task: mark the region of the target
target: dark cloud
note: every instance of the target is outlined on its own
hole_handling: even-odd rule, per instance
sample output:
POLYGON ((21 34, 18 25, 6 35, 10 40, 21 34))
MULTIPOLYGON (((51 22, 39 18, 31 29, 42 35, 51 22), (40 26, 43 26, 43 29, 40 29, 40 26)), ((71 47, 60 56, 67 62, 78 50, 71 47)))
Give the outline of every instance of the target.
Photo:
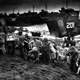
POLYGON ((0 0, 0 4, 1 6, 4 5, 2 6, 13 5, 18 5, 24 3, 24 0, 2 0, 4 1, 0 0))
POLYGON ((61 3, 63 4, 64 3, 67 1, 70 3, 79 3, 80 1, 80 0, 0 0, 0 5, 5 5, 3 4, 8 5, 14 5, 26 3, 26 4, 35 2, 35 3, 39 2, 42 3, 46 2, 52 4, 56 4, 54 5, 61 3))
POLYGON ((45 5, 46 2, 48 6, 48 8, 53 8, 62 7, 66 5, 66 1, 68 2, 68 6, 72 7, 70 6, 79 8, 80 6, 79 7, 80 3, 80 0, 4 0, 0 0, 0 9, 6 9, 7 8, 8 9, 14 7, 12 8, 17 7, 23 7, 24 9, 24 7, 28 8, 34 4, 35 4, 35 6, 39 8, 40 7, 45 5))

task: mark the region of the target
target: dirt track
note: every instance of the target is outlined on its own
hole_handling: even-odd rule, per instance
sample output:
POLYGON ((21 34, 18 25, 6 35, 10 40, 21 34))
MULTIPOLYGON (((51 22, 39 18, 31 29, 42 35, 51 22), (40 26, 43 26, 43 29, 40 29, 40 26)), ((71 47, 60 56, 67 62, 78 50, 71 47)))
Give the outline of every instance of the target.
POLYGON ((72 74, 71 73, 67 65, 62 65, 62 63, 59 63, 55 65, 54 64, 50 65, 52 64, 47 65, 43 64, 34 64, 30 62, 23 61, 21 58, 15 57, 0 57, 0 80, 80 80, 79 76, 72 74))

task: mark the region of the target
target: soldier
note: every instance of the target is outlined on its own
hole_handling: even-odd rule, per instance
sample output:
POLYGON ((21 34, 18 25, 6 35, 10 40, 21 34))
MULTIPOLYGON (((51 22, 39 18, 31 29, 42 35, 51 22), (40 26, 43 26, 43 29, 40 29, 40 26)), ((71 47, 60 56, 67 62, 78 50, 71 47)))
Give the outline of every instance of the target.
POLYGON ((43 63, 48 64, 50 60, 50 55, 49 57, 50 50, 50 46, 47 39, 45 38, 42 43, 42 46, 40 51, 42 54, 42 56, 40 58, 43 63))
POLYGON ((80 74, 80 54, 79 52, 78 57, 76 63, 77 68, 78 66, 77 73, 78 74, 80 74))
POLYGON ((24 36, 22 34, 22 30, 20 30, 19 33, 19 44, 20 56, 22 58, 25 60, 25 56, 24 49, 23 45, 24 47, 24 41, 23 43, 24 39, 24 36))
POLYGON ((4 45, 3 49, 4 55, 6 52, 7 45, 6 42, 6 36, 8 31, 7 28, 5 17, 1 16, 0 17, 0 21, 2 28, 3 31, 2 31, 4 34, 4 43, 3 47, 4 45))
POLYGON ((70 49, 69 53, 67 54, 70 55, 71 59, 70 57, 70 70, 75 73, 76 73, 77 69, 76 62, 78 57, 78 53, 75 48, 73 45, 70 49))

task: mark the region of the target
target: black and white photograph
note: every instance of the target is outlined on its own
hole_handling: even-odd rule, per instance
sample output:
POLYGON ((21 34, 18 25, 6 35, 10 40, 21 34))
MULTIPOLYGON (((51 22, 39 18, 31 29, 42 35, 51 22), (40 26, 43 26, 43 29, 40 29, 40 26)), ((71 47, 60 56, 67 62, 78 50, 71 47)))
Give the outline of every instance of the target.
POLYGON ((0 80, 80 80, 80 0, 0 0, 0 80))

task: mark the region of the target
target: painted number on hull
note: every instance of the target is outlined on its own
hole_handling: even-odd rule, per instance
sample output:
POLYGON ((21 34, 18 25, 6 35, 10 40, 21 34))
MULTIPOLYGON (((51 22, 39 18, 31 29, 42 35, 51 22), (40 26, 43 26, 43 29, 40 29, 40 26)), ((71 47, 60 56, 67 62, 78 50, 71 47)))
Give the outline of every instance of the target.
POLYGON ((75 24, 74 22, 67 22, 66 28, 74 28, 75 24))

